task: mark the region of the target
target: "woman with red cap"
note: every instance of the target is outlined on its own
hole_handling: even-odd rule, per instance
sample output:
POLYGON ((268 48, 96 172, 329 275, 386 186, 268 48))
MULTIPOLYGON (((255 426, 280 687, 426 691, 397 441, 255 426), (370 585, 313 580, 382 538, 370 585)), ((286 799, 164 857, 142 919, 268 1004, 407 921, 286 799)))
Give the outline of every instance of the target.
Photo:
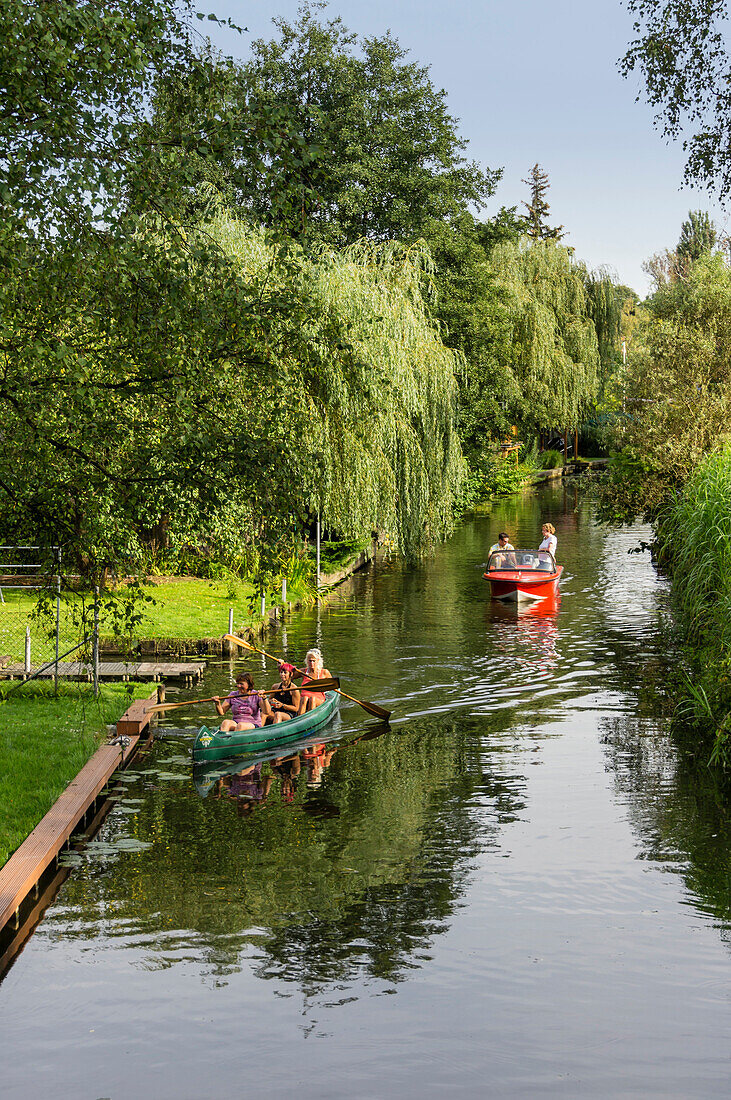
POLYGON ((301 700, 300 691, 292 681, 292 676, 296 670, 294 665, 281 661, 279 664, 280 682, 273 685, 274 694, 263 698, 263 708, 269 722, 279 723, 290 719, 298 714, 301 700))

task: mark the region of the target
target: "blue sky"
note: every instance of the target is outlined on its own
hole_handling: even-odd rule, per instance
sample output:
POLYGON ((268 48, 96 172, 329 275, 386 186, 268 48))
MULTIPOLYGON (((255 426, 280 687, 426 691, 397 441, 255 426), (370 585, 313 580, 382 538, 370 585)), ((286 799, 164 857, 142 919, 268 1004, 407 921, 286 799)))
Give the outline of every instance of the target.
MULTIPOLYGON (((528 194, 523 182, 536 160, 550 175, 551 224, 563 224, 569 232, 566 240, 590 266, 609 265, 623 282, 644 294, 649 286, 641 266, 644 258, 677 242, 680 226, 689 209, 708 209, 720 228, 726 228, 727 217, 707 193, 681 189, 684 155, 679 145, 668 145, 653 127, 651 110, 634 100, 640 85, 620 78, 616 63, 632 36, 632 19, 618 0, 481 0, 419 0, 368 0, 334 0, 325 11, 325 16, 340 15, 350 29, 363 36, 391 31, 410 52, 410 59, 430 66, 433 84, 446 90, 450 112, 460 120, 459 131, 469 141, 468 156, 491 168, 504 167, 503 179, 486 213, 520 203, 528 194)), ((300 0, 248 3, 241 0, 209 0, 209 9, 199 1, 199 8, 249 28, 243 37, 207 22, 200 24, 223 51, 244 59, 252 37, 273 37, 272 16, 295 17, 300 0)))

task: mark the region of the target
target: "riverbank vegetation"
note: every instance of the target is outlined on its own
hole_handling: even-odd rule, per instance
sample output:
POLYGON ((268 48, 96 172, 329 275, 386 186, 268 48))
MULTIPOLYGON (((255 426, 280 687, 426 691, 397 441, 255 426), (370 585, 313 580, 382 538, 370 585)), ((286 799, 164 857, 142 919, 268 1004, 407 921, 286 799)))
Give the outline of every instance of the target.
POLYGON ((688 672, 680 684, 678 717, 692 721, 710 737, 712 760, 731 766, 730 724, 731 602, 727 597, 727 573, 731 526, 727 495, 731 482, 731 274, 725 254, 715 246, 715 234, 700 212, 692 212, 681 231, 678 247, 652 259, 649 268, 655 281, 655 291, 638 310, 641 316, 629 346, 626 369, 615 380, 616 419, 612 431, 613 453, 601 497, 605 517, 623 523, 642 513, 655 526, 658 558, 671 572, 677 615, 686 637, 688 672))
POLYGON ((0 741, 0 804, 4 807, 0 823, 0 867, 41 819, 107 735, 107 725, 117 721, 134 698, 144 697, 150 693, 150 685, 132 683, 101 685, 98 698, 94 697, 92 686, 88 684, 60 684, 56 696, 52 684, 11 682, 0 684, 0 721, 4 733, 0 741))

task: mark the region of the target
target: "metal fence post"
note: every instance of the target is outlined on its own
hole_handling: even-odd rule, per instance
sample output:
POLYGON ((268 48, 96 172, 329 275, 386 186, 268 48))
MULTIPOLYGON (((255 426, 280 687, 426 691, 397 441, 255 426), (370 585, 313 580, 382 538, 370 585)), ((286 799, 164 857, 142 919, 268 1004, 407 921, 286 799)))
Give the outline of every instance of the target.
POLYGON ((99 587, 95 585, 94 592, 94 618, 93 641, 93 676, 94 694, 97 698, 99 694, 99 587))
POLYGON ((261 595, 261 616, 264 617, 266 612, 266 597, 263 592, 261 595))
POLYGON ((25 638, 24 665, 24 670, 26 674, 30 674, 31 668, 31 644, 30 627, 26 625, 25 638))
POLYGON ((59 571, 56 577, 56 612, 55 635, 55 654, 54 677, 54 693, 58 696, 59 664, 60 618, 60 599, 61 581, 60 572, 61 552, 59 547, 56 553, 58 569, 59 571))
POLYGON ((282 604, 286 606, 287 598, 287 578, 283 576, 282 583, 282 604))

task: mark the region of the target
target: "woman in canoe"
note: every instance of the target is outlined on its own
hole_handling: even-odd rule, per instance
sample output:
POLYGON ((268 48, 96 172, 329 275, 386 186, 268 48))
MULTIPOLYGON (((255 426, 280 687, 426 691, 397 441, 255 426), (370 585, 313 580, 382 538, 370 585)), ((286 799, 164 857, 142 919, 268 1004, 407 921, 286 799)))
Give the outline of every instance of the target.
POLYGON ((305 686, 309 681, 325 678, 331 678, 332 674, 324 667, 322 655, 320 649, 314 648, 307 652, 305 660, 305 671, 303 675, 301 686, 301 699, 299 713, 304 713, 313 709, 325 701, 325 694, 317 691, 307 691, 305 686))
POLYGON ((273 692, 269 697, 268 703, 263 700, 263 708, 267 716, 267 721, 271 720, 276 724, 293 718, 300 712, 301 698, 300 691, 292 681, 292 677, 296 670, 294 665, 281 661, 279 665, 280 681, 273 685, 273 692))
POLYGON ((227 732, 258 728, 262 727, 262 711, 260 703, 260 698, 254 687, 253 678, 247 671, 238 675, 236 681, 236 690, 228 695, 223 701, 218 697, 213 697, 218 714, 223 717, 227 711, 231 711, 231 718, 224 719, 220 726, 221 732, 227 732))

